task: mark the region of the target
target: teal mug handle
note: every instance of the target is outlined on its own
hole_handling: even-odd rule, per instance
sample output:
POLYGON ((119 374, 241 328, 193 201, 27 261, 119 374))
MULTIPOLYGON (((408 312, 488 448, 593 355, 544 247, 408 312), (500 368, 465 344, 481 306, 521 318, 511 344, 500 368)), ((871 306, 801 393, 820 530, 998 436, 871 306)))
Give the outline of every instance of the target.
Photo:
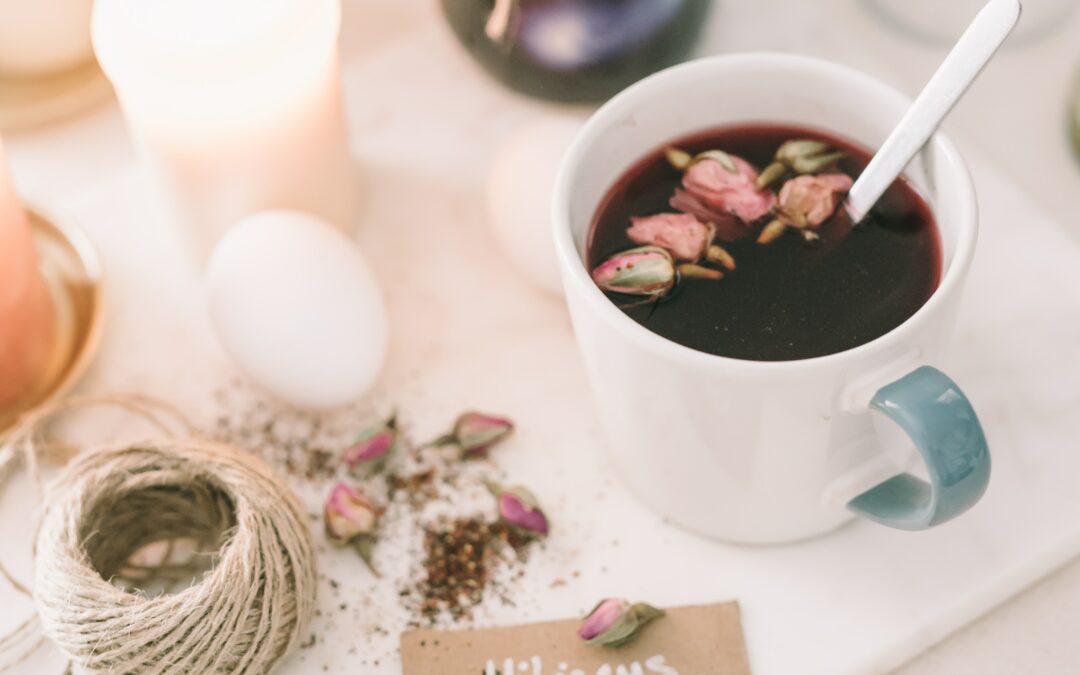
POLYGON ((864 517, 891 527, 906 530, 923 530, 942 524, 971 508, 985 493, 990 477, 991 462, 987 442, 981 425, 971 404, 955 382, 939 370, 924 366, 881 388, 871 400, 870 407, 887 415, 904 430, 914 443, 928 469, 929 483, 906 472, 891 478, 859 495, 848 503, 849 509, 864 517))

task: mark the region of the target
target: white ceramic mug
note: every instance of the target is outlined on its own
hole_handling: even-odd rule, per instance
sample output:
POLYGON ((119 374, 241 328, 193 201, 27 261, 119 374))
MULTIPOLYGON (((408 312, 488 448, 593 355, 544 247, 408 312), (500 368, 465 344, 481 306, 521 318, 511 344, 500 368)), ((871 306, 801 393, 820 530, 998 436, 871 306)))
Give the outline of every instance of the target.
POLYGON ((876 149, 911 103, 903 95, 858 71, 816 59, 780 54, 743 54, 704 59, 668 69, 627 89, 602 107, 583 129, 564 159, 554 197, 554 227, 566 297, 612 458, 627 483, 644 502, 679 525, 716 538, 749 544, 793 541, 829 531, 857 514, 906 530, 935 526, 971 507, 986 490, 990 465, 985 439, 974 412, 957 385, 929 364, 938 363, 948 343, 977 238, 977 207, 969 172, 953 144, 939 132, 912 164, 907 175, 934 211, 942 239, 943 265, 941 284, 922 308, 887 335, 843 352, 798 361, 760 362, 727 358, 695 351, 653 333, 626 316, 594 284, 585 263, 587 234, 602 197, 631 165, 667 142, 707 128, 742 122, 779 122, 826 130, 876 149), (919 464, 927 481, 903 472, 909 464, 919 464))

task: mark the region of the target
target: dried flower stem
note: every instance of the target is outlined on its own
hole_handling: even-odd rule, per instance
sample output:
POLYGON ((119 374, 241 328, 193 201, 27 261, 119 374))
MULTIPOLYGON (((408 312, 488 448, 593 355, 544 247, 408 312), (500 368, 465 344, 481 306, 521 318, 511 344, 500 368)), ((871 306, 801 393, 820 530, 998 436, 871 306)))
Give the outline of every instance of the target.
POLYGON ((676 147, 670 146, 664 150, 667 159, 672 166, 677 170, 684 171, 690 166, 694 159, 692 155, 676 147))
POLYGON ((757 244, 770 244, 784 234, 788 226, 779 219, 774 219, 763 228, 757 240, 757 244))
POLYGON ((844 152, 834 152, 814 157, 804 157, 793 160, 791 167, 795 172, 803 175, 810 174, 815 174, 823 171, 830 167, 840 159, 844 157, 844 152))
POLYGON ((760 190, 770 186, 782 178, 788 171, 787 165, 777 161, 770 164, 761 172, 755 182, 755 186, 760 190))
POLYGON ((739 174, 739 168, 729 154, 720 150, 713 149, 703 152, 694 157, 692 163, 708 160, 716 161, 726 170, 730 173, 735 174, 739 174))
POLYGON ((366 536, 362 536, 352 540, 351 545, 368 568, 376 578, 382 578, 381 574, 373 564, 373 559, 374 547, 376 542, 374 537, 366 536))
POLYGON ((713 244, 708 247, 706 254, 706 259, 710 262, 721 265, 728 270, 732 271, 736 269, 736 262, 732 255, 725 249, 719 245, 713 244))
POLYGON ((695 278, 713 280, 722 280, 725 274, 721 271, 694 264, 681 264, 677 269, 681 277, 686 278, 695 278))

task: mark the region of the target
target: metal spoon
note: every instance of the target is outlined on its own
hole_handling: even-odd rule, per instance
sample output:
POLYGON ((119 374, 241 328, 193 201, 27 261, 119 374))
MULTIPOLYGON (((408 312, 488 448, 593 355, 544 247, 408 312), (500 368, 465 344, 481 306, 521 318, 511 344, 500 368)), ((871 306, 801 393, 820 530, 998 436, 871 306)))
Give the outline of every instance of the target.
POLYGON ((946 116, 977 77, 1016 25, 1022 9, 1020 0, 990 0, 969 26, 849 191, 845 209, 853 224, 859 223, 930 138, 946 116))

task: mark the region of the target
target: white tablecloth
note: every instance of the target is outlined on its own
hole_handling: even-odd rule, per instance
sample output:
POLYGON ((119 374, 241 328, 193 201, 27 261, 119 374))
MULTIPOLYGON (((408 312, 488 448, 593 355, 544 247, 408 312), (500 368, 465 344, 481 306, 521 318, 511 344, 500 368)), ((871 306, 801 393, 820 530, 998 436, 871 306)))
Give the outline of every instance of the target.
MULTIPOLYGON (((472 325, 475 315, 457 315, 426 301, 438 299, 447 275, 403 273, 375 253, 383 246, 421 245, 429 233, 420 228, 408 233, 413 214, 392 207, 386 195, 370 199, 358 237, 387 288, 396 340, 385 381, 369 403, 378 406, 405 399, 422 406, 433 427, 467 404, 514 412, 532 425, 521 452, 505 457, 506 469, 557 483, 561 470, 546 465, 544 443, 560 436, 542 427, 575 412, 557 401, 566 387, 580 387, 579 374, 542 356, 568 353, 570 339, 559 302, 531 293, 498 258, 483 225, 479 190, 491 152, 517 122, 542 112, 545 106, 508 95, 492 85, 462 57, 450 65, 440 59, 432 68, 453 68, 459 83, 419 87, 399 75, 420 72, 424 57, 402 47, 424 30, 436 31, 432 1, 354 0, 347 4, 344 32, 345 77, 354 152, 369 170, 368 191, 400 190, 409 183, 435 192, 431 204, 452 205, 452 221, 466 223, 445 255, 445 272, 455 272, 454 255, 475 254, 492 262, 485 271, 463 275, 462 289, 488 288, 495 303, 523 297, 536 304, 534 338, 510 345, 463 338, 470 332, 499 334, 493 316, 488 325, 472 325), (470 386, 469 370, 481 354, 491 354, 492 369, 533 359, 535 373, 557 373, 539 387, 510 393, 495 380, 470 386), (459 86, 475 95, 468 102, 456 101, 454 117, 440 118, 440 96, 452 96, 459 86), (427 148, 422 164, 402 148, 427 148), (485 133, 460 133, 463 118, 485 133), (547 401, 542 415, 530 413, 538 396, 547 401), (445 364, 421 375, 419 354, 424 364, 445 364), (405 229, 390 237, 387 228, 405 229)), ((62 125, 5 139, 18 186, 30 200, 89 229, 104 254, 111 278, 128 282, 113 290, 110 320, 101 355, 85 385, 93 390, 153 388, 167 378, 173 389, 159 394, 196 402, 206 382, 219 380, 229 371, 201 317, 202 299, 179 258, 169 267, 175 236, 153 221, 154 205, 144 202, 145 177, 134 163, 118 110, 113 104, 62 125), (157 357, 163 339, 199 345, 199 358, 182 369, 157 357), (143 233, 133 236, 132 216, 149 215, 143 233), (157 260, 157 274, 147 275, 144 260, 157 260)), ((964 148, 989 159, 996 168, 982 185, 1007 185, 997 174, 1008 176, 1073 234, 1080 234, 1076 205, 1080 176, 1067 145, 1063 115, 1072 66, 1080 59, 1080 15, 1043 42, 1004 51, 957 109, 948 125, 964 148)), ((855 0, 719 0, 706 44, 707 53, 763 49, 817 54, 864 68, 914 94, 942 56, 942 48, 909 42, 863 12, 855 0)), ((959 673, 1071 672, 1080 667, 1074 636, 1080 627, 1080 565, 1074 564, 902 669, 904 675, 959 673)), ((622 590, 634 576, 597 577, 544 605, 541 615, 573 615, 594 596, 622 590)), ((566 517, 567 539, 557 540, 550 564, 534 574, 566 572, 558 567, 579 551, 571 533, 586 533, 586 515, 566 516, 575 498, 556 490, 553 511, 566 517)), ((26 523, 3 518, 0 523, 5 558, 24 579, 30 574, 26 523)), ((675 540, 688 549, 712 550, 650 519, 644 526, 659 547, 675 540)), ((13 598, 0 613, 0 630, 21 618, 28 605, 13 598)), ((616 485, 599 486, 615 494, 602 509, 632 508, 616 485)), ((668 592, 666 600, 688 602, 703 599, 691 588, 668 592)), ((9 507, 30 492, 7 493, 0 506, 9 507)), ((769 636, 751 636, 752 647, 764 648, 769 636)), ((492 620, 519 620, 521 615, 506 611, 492 620)), ((28 672, 57 659, 44 654, 28 672)), ((513 326, 514 334, 530 333, 528 324, 513 326)), ((417 204, 421 218, 440 218, 417 204)), ((600 458, 579 460, 591 471, 600 458)), ((594 561, 615 555, 597 548, 594 561)), ((820 617, 827 620, 829 608, 823 604, 820 617)), ((404 191, 399 204, 411 204, 404 191)), ((586 421, 582 433, 594 433, 586 421)), ((590 436, 581 445, 597 445, 590 436)))

